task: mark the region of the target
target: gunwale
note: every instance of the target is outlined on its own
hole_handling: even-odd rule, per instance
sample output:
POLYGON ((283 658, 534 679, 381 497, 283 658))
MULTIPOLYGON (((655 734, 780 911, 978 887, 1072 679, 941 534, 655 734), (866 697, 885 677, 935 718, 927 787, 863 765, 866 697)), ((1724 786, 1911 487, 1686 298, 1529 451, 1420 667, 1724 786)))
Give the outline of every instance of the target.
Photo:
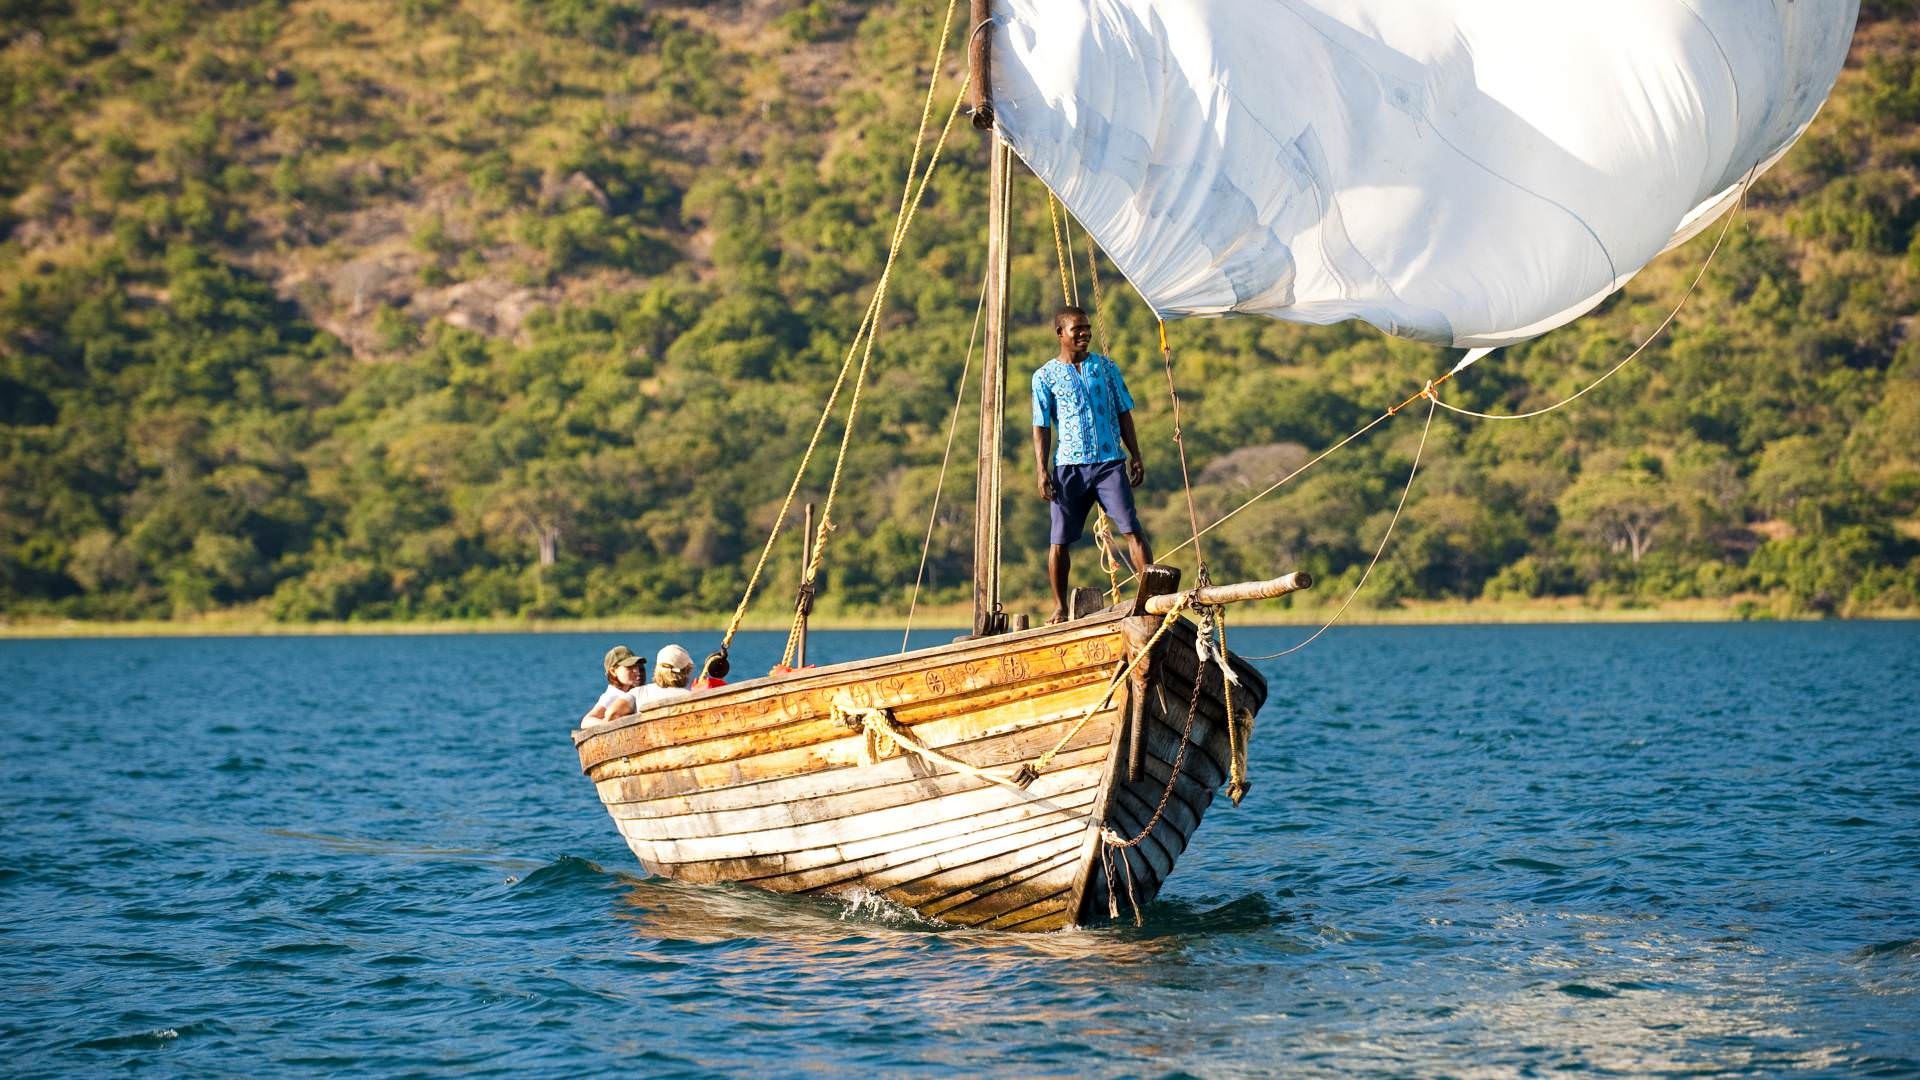
MULTIPOLYGON (((1064 624, 937 645, 745 681, 650 707, 615 724, 574 732, 577 755, 623 839, 648 870, 691 881, 743 883, 785 892, 820 893, 859 886, 943 921, 992 928, 1050 929, 1076 924, 1089 906, 1106 826, 1130 835, 1151 818, 1160 790, 1170 783, 1162 826, 1124 852, 1149 899, 1169 877, 1228 772, 1219 676, 1202 679, 1185 766, 1175 775, 1171 766, 1195 684, 1197 627, 1183 618, 1157 649, 1150 680, 1114 682, 1142 625, 1158 625, 1122 605, 1064 624), (898 727, 959 760, 996 768, 1034 759, 1092 704, 1098 705, 1028 794, 1009 802, 1005 789, 904 752, 876 761, 855 754, 861 737, 834 714, 847 704, 884 709, 898 727), (1141 780, 1124 778, 1129 715, 1145 724, 1141 780)), ((1235 712, 1264 703, 1266 682, 1250 665, 1228 654, 1237 679, 1235 712)))
MULTIPOLYGON (((591 759, 587 747, 607 746, 611 737, 642 725, 659 725, 661 735, 680 734, 676 729, 690 724, 673 723, 726 706, 742 707, 790 697, 797 693, 851 682, 850 677, 895 666, 916 670, 935 657, 950 664, 1005 654, 1013 647, 1045 640, 1048 644, 1063 645, 1106 635, 1129 614, 1126 606, 1116 606, 1069 623, 1041 627, 983 638, 970 638, 901 653, 862 658, 790 674, 763 676, 651 706, 611 724, 573 731, 574 745, 581 750, 583 767, 589 768, 613 754, 604 751, 591 759)), ((776 711, 767 724, 734 729, 733 733, 744 734, 793 721, 776 711)), ((690 732, 696 742, 702 736, 697 732, 690 732)))

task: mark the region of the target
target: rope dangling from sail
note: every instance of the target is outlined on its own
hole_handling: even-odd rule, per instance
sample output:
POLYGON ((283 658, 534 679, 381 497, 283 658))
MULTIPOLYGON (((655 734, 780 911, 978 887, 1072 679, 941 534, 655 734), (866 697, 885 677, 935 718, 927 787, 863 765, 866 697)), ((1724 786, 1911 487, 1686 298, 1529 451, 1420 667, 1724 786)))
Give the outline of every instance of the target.
MULTIPOLYGON (((1584 396, 1624 368, 1663 334, 1698 288, 1737 218, 1744 209, 1747 195, 1757 171, 1757 165, 1742 182, 1726 221, 1702 265, 1678 302, 1658 326, 1625 357, 1592 382, 1565 398, 1549 406, 1515 414, 1492 414, 1459 407, 1434 397, 1435 402, 1441 407, 1458 414, 1478 419, 1502 421, 1529 419, 1555 411, 1584 396)), ((1459 362, 1449 375, 1456 373, 1490 350, 1474 350, 1459 362)))
POLYGON ((1069 237, 1065 234, 1070 232, 1070 223, 1064 230, 1057 200, 1051 189, 1047 189, 1047 205, 1062 288, 1063 304, 1078 305, 1077 268, 1072 266, 1071 261, 1069 237))
POLYGON ((1120 587, 1119 572, 1122 567, 1114 541, 1113 523, 1103 507, 1096 506, 1097 513, 1093 534, 1102 571, 1109 577, 1108 604, 1120 603, 1120 587))
MULTIPOLYGON (((952 106, 923 170, 920 165, 948 39, 951 35, 957 0, 949 0, 945 21, 936 40, 928 87, 885 263, 822 412, 740 600, 723 635, 720 652, 724 652, 740 628, 767 563, 857 355, 861 359, 832 481, 815 538, 814 557, 803 571, 803 580, 811 585, 820 564, 826 536, 832 530, 831 511, 857 410, 894 265, 933 175, 967 92, 969 77, 963 77, 952 106)), ((789 652, 797 642, 798 617, 789 633, 789 652)))
POLYGON ((1388 545, 1408 500, 1428 438, 1439 400, 1431 391, 1435 384, 1430 383, 1426 395, 1430 403, 1419 443, 1415 451, 1405 487, 1376 549, 1357 583, 1329 620, 1311 635, 1293 646, 1272 654, 1242 657, 1248 660, 1267 660, 1285 656, 1304 648, 1322 635, 1338 621, 1364 587, 1388 545))
POLYGON ((1165 320, 1157 320, 1159 341, 1171 404, 1173 428, 1172 437, 1178 452, 1186 506, 1192 531, 1189 542, 1194 548, 1197 567, 1195 583, 1198 588, 1210 584, 1210 573, 1200 541, 1203 532, 1198 523, 1183 435, 1181 402, 1176 388, 1165 320))
POLYGON ((903 630, 901 652, 907 652, 918 597, 925 575, 933 535, 939 512, 945 477, 950 463, 951 452, 971 369, 971 363, 985 305, 989 271, 984 272, 961 374, 957 384, 956 397, 949 421, 947 434, 917 571, 903 630))

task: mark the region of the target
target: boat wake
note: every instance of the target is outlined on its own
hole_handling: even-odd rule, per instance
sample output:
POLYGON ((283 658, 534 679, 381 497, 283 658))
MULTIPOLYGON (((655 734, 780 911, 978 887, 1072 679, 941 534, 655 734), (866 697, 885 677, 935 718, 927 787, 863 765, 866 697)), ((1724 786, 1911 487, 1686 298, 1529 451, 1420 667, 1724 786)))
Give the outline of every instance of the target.
POLYGON ((953 929, 953 925, 923 916, 912 909, 864 888, 856 888, 829 895, 844 905, 838 917, 843 921, 872 922, 894 927, 902 926, 932 929, 953 929))
POLYGON ((574 856, 563 855, 529 872, 510 884, 516 894, 528 895, 551 891, 565 891, 586 883, 601 884, 622 876, 604 869, 594 862, 574 856))
POLYGON ((1143 926, 1137 931, 1152 934, 1230 934, 1254 932, 1293 923, 1296 917, 1286 910, 1278 908, 1269 896, 1259 893, 1249 893, 1210 907, 1203 902, 1174 898, 1164 898, 1147 907, 1143 913, 1143 926))

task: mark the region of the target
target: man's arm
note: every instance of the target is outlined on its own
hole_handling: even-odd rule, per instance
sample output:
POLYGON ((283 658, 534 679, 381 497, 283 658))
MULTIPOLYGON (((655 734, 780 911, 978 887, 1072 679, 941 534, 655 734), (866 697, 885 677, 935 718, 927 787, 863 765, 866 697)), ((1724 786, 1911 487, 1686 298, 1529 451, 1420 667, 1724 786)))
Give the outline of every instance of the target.
POLYGON ((1130 409, 1119 413, 1118 424, 1123 442, 1129 454, 1127 469, 1128 480, 1131 486, 1138 487, 1143 484, 1145 475, 1143 458, 1140 451, 1130 409))
POLYGON ((1044 500, 1053 501, 1056 494, 1050 468, 1052 431, 1055 410, 1051 392, 1044 379, 1041 370, 1036 370, 1031 378, 1033 437, 1039 495, 1044 500))
POLYGON ((1036 425, 1033 429, 1033 445, 1035 456, 1039 493, 1043 500, 1053 501, 1056 495, 1049 465, 1051 449, 1051 428, 1036 425))

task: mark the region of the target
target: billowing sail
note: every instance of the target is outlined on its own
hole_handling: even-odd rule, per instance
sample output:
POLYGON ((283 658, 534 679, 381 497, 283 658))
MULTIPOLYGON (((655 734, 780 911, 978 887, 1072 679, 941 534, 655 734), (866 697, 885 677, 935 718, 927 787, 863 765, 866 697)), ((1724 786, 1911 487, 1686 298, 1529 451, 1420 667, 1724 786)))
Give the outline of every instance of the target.
POLYGON ((997 0, 992 85, 996 115, 1003 134, 1163 317, 1249 312, 1316 324, 1357 317, 1395 335, 1463 346, 1504 344, 1538 335, 1584 314, 1671 243, 1696 231, 1730 203, 1749 172, 1775 161, 1810 123, 1843 66, 1859 5, 1851 0, 997 0))

